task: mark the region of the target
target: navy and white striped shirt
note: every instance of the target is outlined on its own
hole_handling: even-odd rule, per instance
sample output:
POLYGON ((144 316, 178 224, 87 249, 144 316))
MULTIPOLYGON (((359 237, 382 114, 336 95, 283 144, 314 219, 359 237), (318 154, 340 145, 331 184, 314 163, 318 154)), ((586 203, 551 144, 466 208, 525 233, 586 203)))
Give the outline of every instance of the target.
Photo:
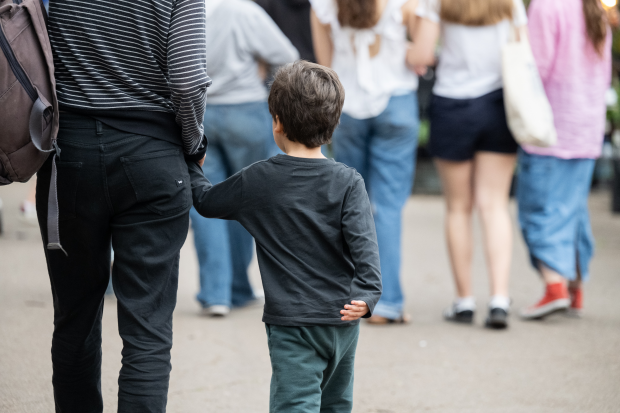
POLYGON ((210 81, 206 71, 205 0, 50 0, 49 35, 53 47, 58 100, 64 110, 89 111, 116 111, 165 112, 173 115, 181 129, 182 143, 186 154, 193 154, 199 151, 203 135, 203 117, 206 101, 206 90, 210 81))

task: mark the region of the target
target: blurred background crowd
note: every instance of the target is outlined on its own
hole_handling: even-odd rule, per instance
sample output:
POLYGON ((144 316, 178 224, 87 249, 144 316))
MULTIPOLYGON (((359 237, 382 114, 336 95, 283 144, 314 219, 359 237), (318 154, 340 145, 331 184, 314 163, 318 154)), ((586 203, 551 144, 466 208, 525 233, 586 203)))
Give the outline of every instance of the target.
MULTIPOLYGON (((583 306, 581 281, 586 279, 594 247, 586 203, 592 187, 612 190, 612 210, 620 213, 620 106, 618 102, 620 57, 620 33, 616 0, 467 0, 207 0, 208 73, 214 82, 209 89, 204 125, 210 144, 203 170, 212 183, 220 182, 247 166, 278 153, 271 134, 271 119, 266 102, 270 78, 278 66, 301 59, 332 67, 339 74, 347 95, 341 123, 324 154, 357 169, 364 177, 373 206, 380 248, 384 294, 370 323, 407 323, 401 286, 401 211, 410 193, 443 193, 446 201, 446 238, 456 289, 456 298, 443 314, 448 321, 471 322, 477 307, 471 293, 472 213, 477 210, 481 218, 490 285, 488 326, 505 328, 510 305, 509 280, 513 232, 508 211, 509 195, 517 195, 521 228, 534 265, 547 285, 543 299, 520 314, 526 318, 539 318, 556 311, 568 310, 577 314, 583 306), (541 79, 554 113, 558 143, 551 148, 519 147, 508 126, 504 109, 501 58, 502 49, 515 30, 530 41, 541 79)), ((191 219, 200 270, 198 300, 206 316, 226 316, 232 309, 261 303, 262 292, 253 290, 248 280, 248 268, 253 256, 253 239, 238 223, 204 218, 192 210, 191 219)), ((33 192, 22 204, 23 220, 37 222, 33 192)))
MULTIPOLYGON (((347 93, 342 121, 326 154, 358 170, 364 177, 372 204, 379 241, 384 292, 370 324, 407 323, 401 284, 401 211, 411 192, 443 193, 447 202, 446 237, 456 288, 456 298, 443 314, 448 321, 471 322, 477 306, 471 294, 472 212, 477 209, 481 219, 490 285, 488 327, 505 328, 510 305, 509 281, 512 229, 508 209, 509 194, 517 194, 521 228, 535 268, 542 274, 546 291, 540 302, 521 312, 524 318, 538 318, 566 309, 577 315, 583 304, 581 281, 587 279, 594 246, 586 203, 590 187, 614 188, 614 210, 620 210, 618 166, 620 139, 618 130, 617 69, 612 70, 612 53, 620 39, 612 30, 618 25, 617 8, 611 0, 534 1, 525 5, 521 0, 490 1, 408 0, 228 0, 207 0, 208 71, 215 83, 209 90, 204 127, 211 144, 204 167, 206 176, 217 183, 250 164, 275 154, 266 101, 270 74, 280 65, 302 58, 336 69, 347 93), (503 100, 501 52, 513 29, 530 40, 542 82, 554 113, 558 143, 551 148, 518 147, 507 124, 503 100)), ((200 269, 200 292, 196 295, 206 315, 225 316, 231 309, 261 302, 261 292, 252 290, 246 273, 252 257, 252 239, 238 223, 205 219, 193 212, 192 223, 200 269)))
MULTIPOLYGON (((443 195, 445 244, 432 245, 433 250, 447 251, 454 284, 453 297, 443 293, 444 321, 471 324, 483 311, 486 328, 506 329, 513 313, 510 285, 514 233, 523 237, 533 269, 541 276, 541 297, 530 296, 532 306, 517 309, 522 319, 539 319, 559 311, 579 317, 585 304, 582 282, 590 278, 590 264, 595 248, 588 208, 590 191, 611 193, 608 209, 620 214, 620 34, 617 0, 207 0, 208 74, 212 79, 203 126, 210 143, 203 169, 213 183, 221 182, 246 166, 279 153, 272 136, 272 121, 267 102, 270 81, 278 67, 301 58, 334 68, 346 90, 345 108, 331 145, 324 147, 324 154, 357 169, 364 178, 372 204, 379 244, 384 293, 369 324, 393 325, 411 322, 406 300, 428 304, 422 297, 403 294, 403 269, 408 253, 401 243, 403 235, 402 211, 411 194, 443 195), (506 116, 503 88, 502 51, 508 43, 529 38, 539 78, 554 115, 557 144, 546 148, 517 143, 506 116), (480 222, 489 293, 482 312, 472 293, 476 223, 480 222), (510 212, 511 198, 517 206, 518 226, 514 225, 510 212)), ((244 341, 221 325, 236 326, 233 311, 244 317, 240 309, 263 305, 262 291, 249 281, 255 241, 238 223, 204 218, 191 210, 191 227, 198 266, 196 299, 202 316, 227 321, 209 330, 244 341)), ((404 341, 397 328, 368 339, 372 352, 404 341)), ((34 183, 20 207, 21 221, 37 225, 34 183)), ((590 336, 580 357, 595 353, 597 332, 584 329, 590 336)), ((472 344, 476 365, 463 364, 469 375, 486 355, 472 344)), ((552 350, 562 364, 576 355, 558 348, 552 350)), ((396 353, 403 367, 412 351, 409 347, 396 353)), ((421 278, 416 263, 409 265, 409 278, 421 278)), ((374 397, 375 378, 361 397, 374 397)), ((400 367, 382 365, 375 371, 398 372, 400 367)), ((502 380, 505 359, 500 359, 502 373, 489 381, 502 380)), ((192 330, 187 341, 203 334, 192 330)), ((202 355, 190 358, 193 369, 202 355)), ((392 396, 395 381, 386 380, 392 396)), ((2 231, 2 205, 0 200, 0 235, 2 231)), ((509 355, 518 360, 520 348, 509 355)), ((617 261, 608 272, 617 274, 617 261)), ((192 388, 190 380, 178 387, 192 388)), ((107 294, 114 295, 111 280, 107 294)), ((231 350, 232 359, 243 357, 231 350)), ((532 379, 532 386, 546 387, 532 379)), ((545 353, 537 347, 531 353, 545 353)))

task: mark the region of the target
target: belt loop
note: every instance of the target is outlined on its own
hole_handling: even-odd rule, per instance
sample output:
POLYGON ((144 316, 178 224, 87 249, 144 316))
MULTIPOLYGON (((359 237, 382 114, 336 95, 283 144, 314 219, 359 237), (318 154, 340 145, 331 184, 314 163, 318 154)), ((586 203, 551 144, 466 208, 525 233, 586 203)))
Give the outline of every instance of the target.
POLYGON ((98 120, 96 120, 96 132, 97 136, 101 136, 103 133, 103 127, 102 123, 98 120))

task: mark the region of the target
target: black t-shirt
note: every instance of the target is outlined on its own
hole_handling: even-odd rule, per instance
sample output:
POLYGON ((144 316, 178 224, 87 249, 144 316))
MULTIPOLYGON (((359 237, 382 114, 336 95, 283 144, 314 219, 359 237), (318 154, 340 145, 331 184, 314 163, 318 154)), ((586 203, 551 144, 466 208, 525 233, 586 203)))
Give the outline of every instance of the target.
POLYGON ((310 21, 310 14, 311 6, 308 0, 255 0, 269 15, 298 50, 301 59, 316 63, 316 59, 314 54, 310 21))
POLYGON ((329 159, 311 159, 279 155, 245 168, 222 183, 212 186, 195 163, 188 162, 192 184, 194 205, 200 214, 207 217, 239 221, 256 240, 257 254, 265 294, 264 323, 286 326, 353 325, 360 321, 342 321, 340 311, 354 299, 366 302, 370 310, 366 317, 370 316, 381 294, 381 279, 378 247, 371 207, 362 177, 353 169, 329 159))

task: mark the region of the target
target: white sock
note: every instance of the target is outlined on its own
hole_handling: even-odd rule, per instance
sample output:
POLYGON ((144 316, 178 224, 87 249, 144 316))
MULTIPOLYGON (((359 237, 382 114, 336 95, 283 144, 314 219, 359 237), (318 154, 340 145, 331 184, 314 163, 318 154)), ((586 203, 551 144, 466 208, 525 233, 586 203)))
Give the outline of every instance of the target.
POLYGON ((489 307, 492 308, 502 308, 500 309, 508 310, 510 306, 510 299, 509 297, 498 295, 494 295, 491 299, 489 303, 489 307))
POLYGON ((475 299, 472 295, 467 297, 460 297, 458 298, 454 301, 455 309, 458 312, 464 311, 468 310, 475 311, 476 307, 475 299))

